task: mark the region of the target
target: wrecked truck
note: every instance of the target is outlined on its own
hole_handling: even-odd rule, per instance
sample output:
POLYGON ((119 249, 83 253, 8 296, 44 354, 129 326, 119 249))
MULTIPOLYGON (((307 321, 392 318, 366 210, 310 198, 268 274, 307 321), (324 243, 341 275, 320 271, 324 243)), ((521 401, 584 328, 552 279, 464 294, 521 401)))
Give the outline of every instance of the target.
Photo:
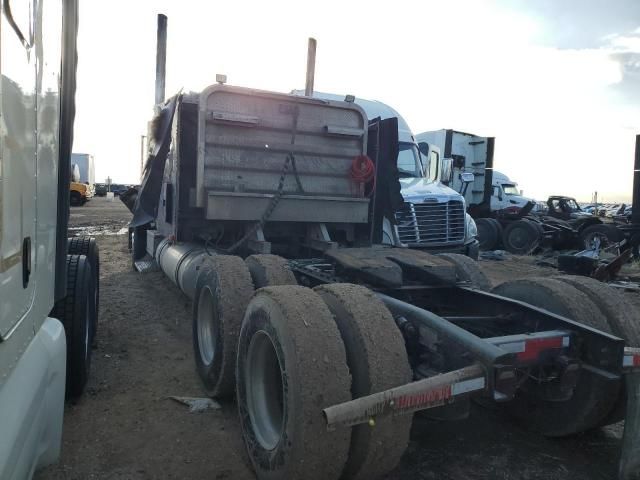
POLYGON ((438 418, 459 418, 467 412, 472 399, 480 399, 543 435, 561 438, 627 418, 619 475, 625 479, 638 468, 640 369, 640 341, 635 318, 628 316, 622 298, 612 306, 608 287, 566 277, 520 280, 492 287, 471 258, 452 254, 436 255, 381 243, 384 218, 392 222, 400 190, 397 163, 397 123, 390 121, 371 122, 355 103, 313 98, 310 86, 305 97, 225 85, 222 80, 198 93, 180 94, 158 104, 144 180, 134 205, 132 251, 135 267, 142 271, 155 263, 193 302, 193 345, 197 370, 207 395, 236 398, 246 451, 259 479, 374 479, 392 470, 407 447, 414 412, 421 410, 438 418))

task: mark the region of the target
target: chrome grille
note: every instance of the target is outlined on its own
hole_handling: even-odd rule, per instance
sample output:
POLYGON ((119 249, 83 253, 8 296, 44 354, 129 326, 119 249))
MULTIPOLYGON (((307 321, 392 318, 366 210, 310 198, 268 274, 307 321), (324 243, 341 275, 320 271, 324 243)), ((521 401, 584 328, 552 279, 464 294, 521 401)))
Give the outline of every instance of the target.
POLYGON ((463 202, 456 200, 440 202, 434 199, 428 199, 421 203, 404 203, 403 207, 395 213, 398 226, 399 236, 402 243, 410 245, 425 246, 440 246, 463 243, 465 233, 465 215, 463 202))

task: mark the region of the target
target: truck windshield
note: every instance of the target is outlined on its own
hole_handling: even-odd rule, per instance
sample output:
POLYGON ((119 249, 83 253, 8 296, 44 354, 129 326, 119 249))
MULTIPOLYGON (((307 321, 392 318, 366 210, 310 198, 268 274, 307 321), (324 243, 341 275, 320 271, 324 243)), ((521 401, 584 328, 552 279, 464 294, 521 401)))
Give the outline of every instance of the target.
POLYGON ((417 177, 415 178, 423 177, 423 171, 417 147, 415 144, 406 142, 399 142, 399 152, 397 162, 397 166, 400 177, 417 177))
POLYGON ((518 189, 517 189, 516 185, 510 184, 503 184, 502 186, 505 194, 508 195, 518 195, 520 194, 518 189))

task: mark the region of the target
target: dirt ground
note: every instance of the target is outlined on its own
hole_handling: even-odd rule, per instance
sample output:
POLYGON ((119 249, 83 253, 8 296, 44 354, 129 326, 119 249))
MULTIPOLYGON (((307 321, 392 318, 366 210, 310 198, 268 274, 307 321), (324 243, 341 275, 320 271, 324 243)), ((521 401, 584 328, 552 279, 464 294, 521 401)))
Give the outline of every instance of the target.
MULTIPOLYGON (((71 223, 73 227, 93 227, 88 231, 97 236, 101 258, 101 298, 97 348, 93 349, 92 373, 86 393, 77 403, 66 406, 61 461, 36 474, 37 479, 254 479, 242 442, 235 405, 227 402, 221 409, 189 414, 188 408, 168 398, 175 395, 200 397, 204 395, 195 371, 191 342, 191 306, 189 300, 160 272, 141 274, 132 272, 126 234, 121 234, 131 215, 120 202, 96 198, 84 206, 72 208, 71 223)), ((469 419, 453 423, 438 423, 416 418, 409 448, 398 468, 387 476, 388 480, 412 479, 467 480, 493 479, 514 480, 614 479, 622 429, 620 424, 570 439, 551 440, 526 432, 495 411, 474 407, 469 419)), ((481 266, 495 284, 511 278, 555 273, 553 268, 535 266, 533 258, 513 258, 503 261, 481 261, 481 266)), ((638 307, 640 294, 630 293, 627 297, 638 307)))

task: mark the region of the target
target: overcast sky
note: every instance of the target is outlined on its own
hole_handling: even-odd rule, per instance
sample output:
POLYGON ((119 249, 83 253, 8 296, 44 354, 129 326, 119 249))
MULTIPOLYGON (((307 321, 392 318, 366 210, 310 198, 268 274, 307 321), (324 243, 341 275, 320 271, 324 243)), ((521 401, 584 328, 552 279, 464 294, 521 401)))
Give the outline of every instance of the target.
POLYGON ((240 1, 229 2, 157 0, 111 2, 81 2, 76 130, 74 151, 95 154, 97 181, 139 182, 140 139, 151 116, 154 96, 156 13, 165 13, 169 16, 167 96, 183 89, 198 91, 215 81, 215 73, 226 73, 230 84, 285 92, 304 87, 307 37, 314 36, 318 41, 315 88, 320 91, 351 94, 388 103, 403 115, 415 133, 446 127, 496 138, 495 167, 519 182, 526 195, 542 199, 550 194, 566 194, 588 201, 596 189, 605 200, 630 200, 635 136, 640 130, 640 0, 533 0, 455 1, 449 0, 377 2, 365 1, 240 1))

